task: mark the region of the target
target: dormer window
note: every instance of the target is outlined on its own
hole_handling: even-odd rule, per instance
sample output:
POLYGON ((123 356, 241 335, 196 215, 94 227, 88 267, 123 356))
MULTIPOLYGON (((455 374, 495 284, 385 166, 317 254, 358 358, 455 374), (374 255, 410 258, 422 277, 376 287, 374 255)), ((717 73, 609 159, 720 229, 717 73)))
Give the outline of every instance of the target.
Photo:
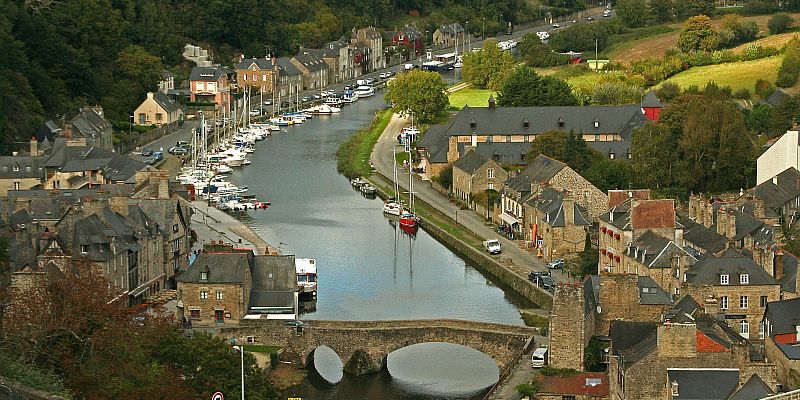
POLYGON ((13 167, 13 171, 16 172, 18 172, 20 169, 18 165, 14 165, 13 167))
POLYGON ((208 272, 201 272, 200 275, 200 280, 205 281, 208 279, 208 272))
POLYGON ((594 128, 599 128, 599 121, 596 117, 593 121, 594 128))
POLYGON ((564 119, 562 118, 564 117, 559 117, 558 122, 558 127, 564 127, 565 123, 564 119))
POLYGON ((729 275, 727 274, 721 274, 720 277, 720 284, 723 285, 728 285, 729 283, 729 275))
POLYGON ((526 129, 528 129, 530 124, 529 125, 529 121, 526 117, 524 120, 523 118, 523 127, 526 129))
POLYGON ((611 159, 615 159, 615 152, 612 150, 610 150, 609 153, 609 158, 611 159))
POLYGON ((81 249, 80 250, 82 254, 88 253, 89 247, 88 245, 81 245, 81 249))
POLYGON ((471 119, 470 122, 470 128, 476 128, 476 121, 473 119, 471 119))
POLYGON ((738 277, 740 277, 740 284, 749 284, 749 274, 742 274, 738 277))

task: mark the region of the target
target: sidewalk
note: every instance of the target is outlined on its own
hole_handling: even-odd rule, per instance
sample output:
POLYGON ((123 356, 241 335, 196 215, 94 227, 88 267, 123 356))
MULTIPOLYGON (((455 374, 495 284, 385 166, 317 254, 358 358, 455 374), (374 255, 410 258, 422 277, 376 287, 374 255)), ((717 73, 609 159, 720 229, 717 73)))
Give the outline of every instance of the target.
POLYGON ((192 201, 193 214, 192 219, 192 228, 197 234, 198 238, 192 250, 201 250, 204 244, 222 241, 226 243, 233 243, 235 247, 252 249, 256 255, 277 254, 277 249, 269 245, 254 232, 234 217, 212 206, 208 206, 206 202, 201 200, 192 201))
MULTIPOLYGON (((546 264, 533 254, 520 247, 520 242, 510 240, 496 233, 491 224, 471 210, 461 210, 460 207, 450 202, 448 198, 434 189, 429 181, 424 181, 414 175, 414 190, 415 196, 445 215, 451 218, 465 229, 482 238, 496 238, 501 241, 503 257, 511 260, 512 264, 509 268, 518 274, 526 276, 531 271, 547 271, 546 264)), ((396 138, 403 126, 410 122, 410 118, 401 117, 395 113, 376 144, 371 156, 375 169, 390 181, 393 175, 392 160, 392 146, 398 146, 398 153, 403 151, 401 146, 397 144, 396 138)), ((554 280, 561 282, 574 281, 576 278, 569 278, 562 270, 552 270, 551 273, 554 280)), ((408 183, 406 179, 399 179, 401 188, 408 189, 408 183)))

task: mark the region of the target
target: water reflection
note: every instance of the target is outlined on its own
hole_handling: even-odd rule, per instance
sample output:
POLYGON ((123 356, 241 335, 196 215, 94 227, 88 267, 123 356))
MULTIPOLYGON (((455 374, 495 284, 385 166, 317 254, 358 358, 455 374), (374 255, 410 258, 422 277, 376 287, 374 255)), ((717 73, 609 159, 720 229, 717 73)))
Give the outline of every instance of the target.
POLYGON ((319 346, 314 351, 313 356, 314 368, 321 378, 327 382, 333 384, 339 383, 343 377, 343 364, 340 358, 333 350, 326 346, 319 346))

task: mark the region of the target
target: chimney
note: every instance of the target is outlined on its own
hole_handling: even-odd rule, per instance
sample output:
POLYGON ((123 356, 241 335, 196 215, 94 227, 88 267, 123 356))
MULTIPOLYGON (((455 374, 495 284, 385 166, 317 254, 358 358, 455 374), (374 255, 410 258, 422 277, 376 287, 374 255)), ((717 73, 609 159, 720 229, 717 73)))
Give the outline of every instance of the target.
POLYGON ((154 95, 154 93, 152 92, 147 92, 147 99, 148 99, 152 100, 154 95))
POLYGON ((773 276, 776 280, 780 280, 784 275, 784 264, 783 257, 784 259, 783 251, 779 249, 775 252, 774 256, 773 269, 773 276))
POLYGON ((30 155, 36 157, 34 156, 39 156, 38 145, 38 141, 36 137, 37 136, 32 136, 30 142, 30 155))
POLYGON ((704 309, 705 313, 709 315, 715 317, 718 313, 719 315, 719 305, 717 299, 712 297, 710 297, 705 300, 704 305, 704 309))
POLYGON ((575 217, 574 213, 575 207, 574 197, 572 193, 568 191, 565 191, 563 199, 562 204, 564 215, 565 226, 569 227, 575 225, 575 217))
POLYGON ((161 176, 158 183, 158 198, 161 199, 168 199, 169 197, 169 180, 168 176, 161 176))
POLYGON ((495 107, 495 100, 493 96, 494 95, 490 95, 489 99, 488 100, 488 108, 490 109, 494 109, 495 107))
POLYGON ((777 176, 773 176, 772 181, 772 182, 774 185, 778 185, 778 178, 777 176))
POLYGON ((758 219, 764 220, 766 218, 765 215, 765 208, 763 200, 758 199, 754 199, 754 217, 758 219))
POLYGON ((733 239, 736 235, 736 216, 734 211, 730 211, 729 214, 728 218, 727 231, 727 235, 726 235, 729 239, 733 239))
POLYGON ((641 263, 643 264, 645 263, 646 253, 647 255, 647 250, 642 250, 641 253, 641 263))
MULTIPOLYGON (((727 215, 723 209, 718 209, 717 214, 716 223, 717 233, 724 236, 727 236, 728 228, 727 229, 728 221, 727 215)), ((713 213, 713 209, 712 211, 709 213, 713 213)))

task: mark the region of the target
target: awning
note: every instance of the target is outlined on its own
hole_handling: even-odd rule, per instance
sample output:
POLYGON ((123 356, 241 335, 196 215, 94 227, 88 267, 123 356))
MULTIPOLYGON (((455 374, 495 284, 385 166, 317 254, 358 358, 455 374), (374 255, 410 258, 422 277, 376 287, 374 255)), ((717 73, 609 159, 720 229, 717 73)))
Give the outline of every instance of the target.
POLYGON ((501 213, 499 216, 501 220, 509 225, 513 226, 514 224, 518 224, 520 223, 515 217, 505 213, 501 213))

